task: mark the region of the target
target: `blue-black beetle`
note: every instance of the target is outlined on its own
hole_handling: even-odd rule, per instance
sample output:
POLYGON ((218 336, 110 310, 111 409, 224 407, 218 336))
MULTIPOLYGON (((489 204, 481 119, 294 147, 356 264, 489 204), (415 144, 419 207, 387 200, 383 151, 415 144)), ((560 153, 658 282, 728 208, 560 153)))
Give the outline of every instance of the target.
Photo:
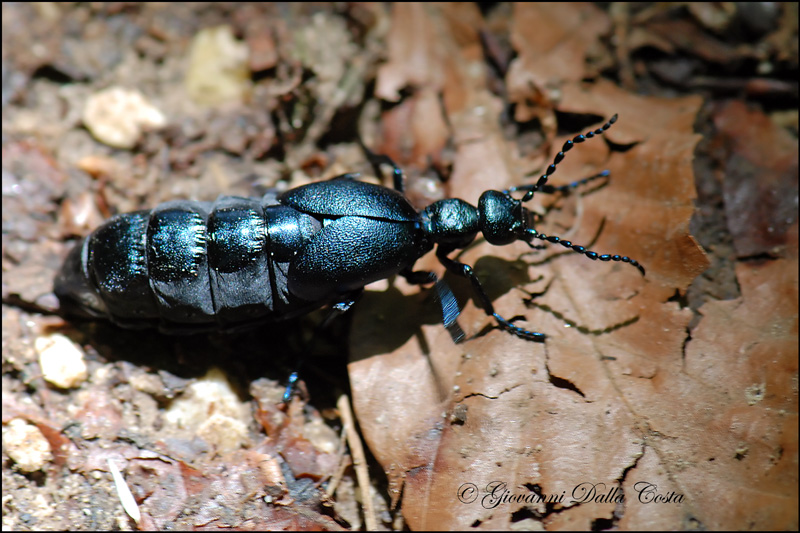
POLYGON ((626 256, 599 254, 561 238, 540 233, 533 227, 533 217, 523 205, 537 192, 563 191, 607 174, 603 173, 566 186, 552 187, 546 182, 573 145, 605 132, 616 120, 616 115, 601 127, 566 142, 538 183, 502 191, 488 190, 481 195, 477 208, 459 199, 439 200, 418 213, 404 196, 401 171, 394 164, 394 189, 358 181, 353 173, 256 199, 222 196, 215 202, 173 201, 149 210, 115 216, 96 230, 71 252, 54 284, 64 312, 106 318, 126 327, 154 326, 171 333, 234 328, 266 320, 280 320, 296 316, 327 304, 345 312, 368 283, 400 274, 413 284, 436 284, 445 326, 456 336, 459 309, 451 292, 432 272, 411 270, 418 259, 435 247, 438 260, 452 273, 469 279, 478 303, 501 327, 523 338, 541 342, 545 335, 518 327, 496 313, 472 268, 449 257, 453 251, 466 247, 480 234, 492 245, 504 245, 521 240, 533 247, 536 239, 562 245, 595 260, 628 262, 645 274, 642 265, 626 256), (520 200, 511 195, 517 192, 525 192, 520 200))

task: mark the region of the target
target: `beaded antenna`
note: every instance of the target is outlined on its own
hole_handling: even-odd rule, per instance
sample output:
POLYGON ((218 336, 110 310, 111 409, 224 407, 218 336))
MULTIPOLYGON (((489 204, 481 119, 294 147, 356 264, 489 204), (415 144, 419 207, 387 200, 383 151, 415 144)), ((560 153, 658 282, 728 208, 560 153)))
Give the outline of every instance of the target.
MULTIPOLYGON (((571 150, 574 146, 605 132, 617 121, 618 115, 616 114, 602 126, 594 130, 576 136, 572 139, 565 142, 561 150, 556 155, 552 164, 548 167, 546 172, 538 179, 536 184, 512 187, 503 192, 507 194, 518 191, 526 191, 520 201, 524 203, 530 201, 534 196, 535 192, 551 193, 560 192, 566 192, 594 180, 610 176, 609 170, 605 170, 595 175, 561 186, 552 186, 547 184, 548 179, 555 173, 558 164, 565 158, 565 154, 571 150)), ((533 228, 526 228, 524 241, 534 248, 538 248, 532 241, 537 239, 561 245, 585 256, 592 260, 609 261, 628 263, 635 267, 644 275, 646 270, 639 262, 626 256, 621 256, 617 254, 601 254, 588 250, 584 246, 578 245, 557 236, 549 235, 539 232, 533 228)))

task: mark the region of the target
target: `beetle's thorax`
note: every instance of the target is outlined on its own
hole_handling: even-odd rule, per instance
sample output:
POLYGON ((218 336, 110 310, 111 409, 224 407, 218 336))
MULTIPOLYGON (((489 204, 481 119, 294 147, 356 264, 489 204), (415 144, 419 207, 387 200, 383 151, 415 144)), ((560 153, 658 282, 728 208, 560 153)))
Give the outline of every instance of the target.
POLYGON ((452 248, 464 248, 473 241, 479 230, 479 217, 477 208, 460 199, 444 199, 431 204, 420 213, 423 229, 430 240, 437 244, 452 248))

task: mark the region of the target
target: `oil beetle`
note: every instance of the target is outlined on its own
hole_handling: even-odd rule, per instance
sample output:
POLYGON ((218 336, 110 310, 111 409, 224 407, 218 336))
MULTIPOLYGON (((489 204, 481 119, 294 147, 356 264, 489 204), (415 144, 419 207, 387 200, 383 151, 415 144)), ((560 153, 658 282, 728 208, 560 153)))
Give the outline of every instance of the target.
POLYGON ((470 245, 479 232, 492 245, 504 245, 521 240, 538 249, 535 239, 559 244, 594 260, 630 263, 644 275, 645 270, 637 261, 624 256, 597 253, 556 236, 546 235, 534 229, 532 216, 523 205, 537 192, 562 192, 608 173, 603 173, 560 188, 546 183, 572 146, 607 131, 616 120, 616 115, 601 127, 567 141, 546 171, 535 184, 519 186, 504 191, 488 190, 481 195, 477 208, 458 198, 437 201, 418 213, 404 196, 401 170, 384 156, 394 169, 394 190, 356 180, 353 173, 254 199, 224 196, 213 202, 173 201, 150 210, 118 215, 94 231, 71 251, 54 285, 63 312, 109 319, 124 327, 157 327, 168 333, 188 333, 211 329, 229 329, 269 320, 279 320, 297 316, 327 304, 340 312, 346 311, 368 283, 399 274, 413 284, 434 284, 442 307, 443 322, 456 339, 459 335, 456 322, 460 310, 451 292, 432 272, 411 270, 416 261, 436 246, 436 256, 449 272, 469 279, 478 304, 506 330, 528 340, 543 341, 546 335, 520 328, 496 313, 472 268, 449 257, 452 252, 470 245), (520 200, 511 196, 515 192, 525 192, 520 200))

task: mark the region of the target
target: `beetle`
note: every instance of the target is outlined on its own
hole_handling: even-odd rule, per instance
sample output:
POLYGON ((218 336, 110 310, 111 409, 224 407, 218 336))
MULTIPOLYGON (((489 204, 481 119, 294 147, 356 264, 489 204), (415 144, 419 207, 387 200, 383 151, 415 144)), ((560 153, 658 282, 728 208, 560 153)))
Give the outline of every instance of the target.
POLYGON ((416 261, 435 247, 437 258, 450 273, 469 279, 478 304, 502 328, 519 337, 544 342, 545 334, 521 328, 498 314, 471 267, 448 256, 456 250, 467 247, 480 233, 491 245, 506 245, 520 240, 537 249, 536 240, 559 244, 593 260, 629 263, 645 275, 644 266, 627 256, 600 254, 556 236, 543 234, 534 229, 532 214, 523 206, 538 192, 566 191, 608 173, 604 173, 558 188, 546 183, 573 146, 606 131, 618 120, 616 114, 601 127, 567 141, 536 184, 516 186, 504 191, 486 190, 475 207, 460 199, 442 199, 417 212, 404 195, 402 171, 386 156, 367 155, 393 166, 394 189, 359 181, 354 173, 253 199, 223 196, 214 202, 172 201, 150 210, 118 215, 99 227, 70 252, 55 282, 55 292, 65 313, 108 319, 126 328, 157 327, 166 333, 190 333, 212 329, 232 329, 265 321, 288 319, 329 304, 338 313, 349 309, 368 283, 400 274, 412 284, 434 284, 442 309, 443 322, 457 342, 462 336, 455 321, 460 311, 451 290, 432 272, 412 270, 416 261), (525 193, 518 200, 511 194, 517 192, 525 193))

